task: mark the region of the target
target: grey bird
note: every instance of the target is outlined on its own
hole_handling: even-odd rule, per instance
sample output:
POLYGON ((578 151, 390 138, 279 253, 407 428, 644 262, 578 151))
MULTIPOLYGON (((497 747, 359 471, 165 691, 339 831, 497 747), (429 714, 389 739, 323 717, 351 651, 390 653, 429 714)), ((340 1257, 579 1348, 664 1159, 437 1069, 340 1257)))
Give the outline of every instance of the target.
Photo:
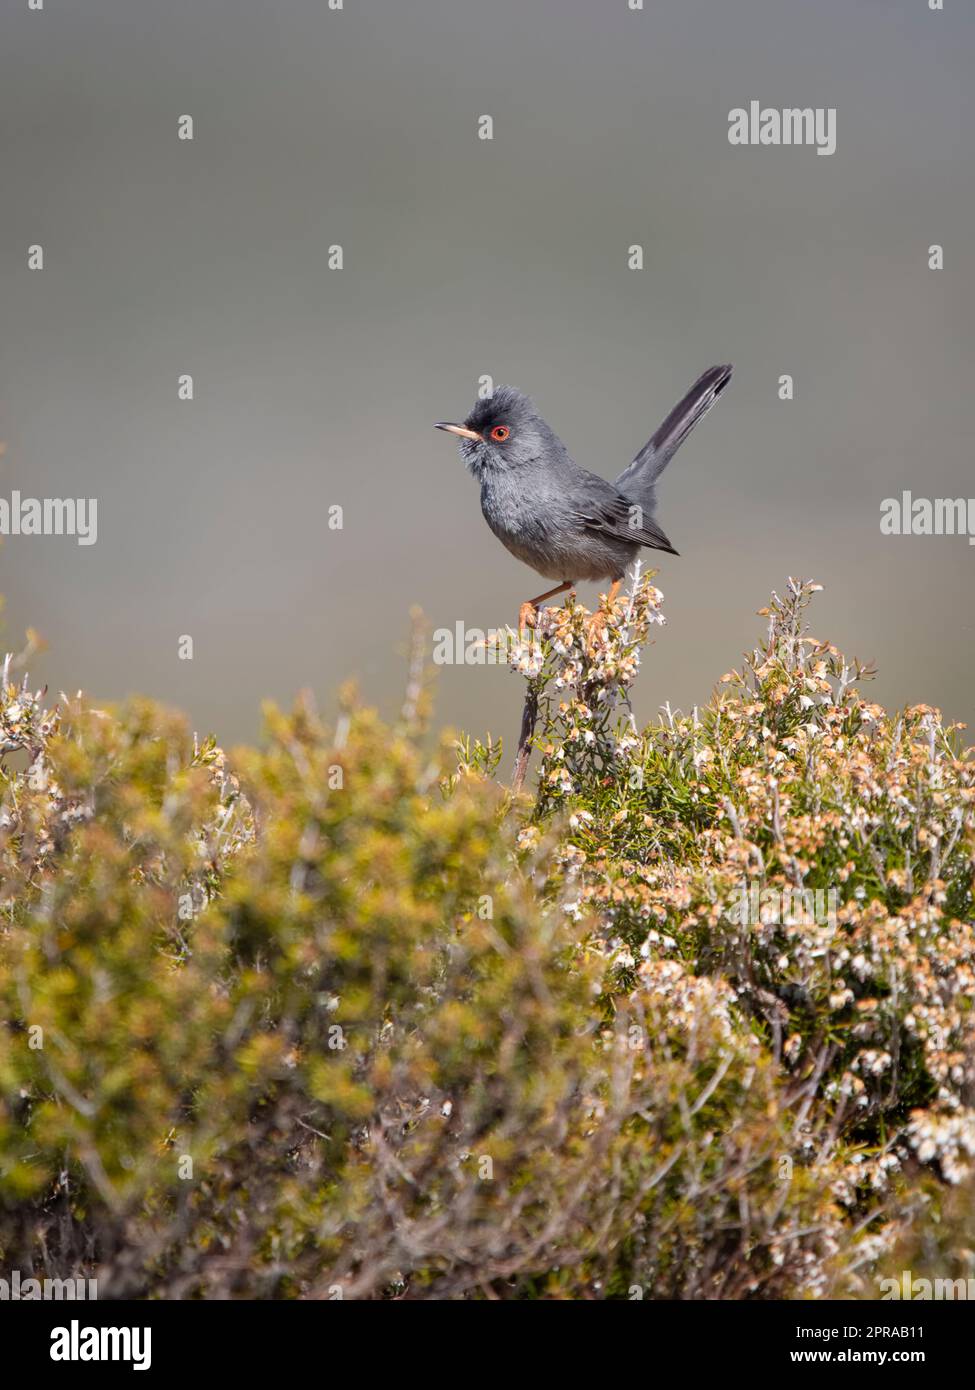
POLYGON ((510 552, 544 576, 560 581, 555 587, 521 605, 519 628, 531 625, 538 605, 584 580, 612 580, 611 602, 626 570, 643 547, 678 554, 654 518, 657 480, 681 444, 730 382, 732 365, 719 365, 703 373, 614 483, 578 466, 524 393, 511 386, 498 386, 490 397, 477 402, 463 424, 438 422, 435 427, 460 437, 460 454, 481 487, 481 510, 490 528, 510 552))

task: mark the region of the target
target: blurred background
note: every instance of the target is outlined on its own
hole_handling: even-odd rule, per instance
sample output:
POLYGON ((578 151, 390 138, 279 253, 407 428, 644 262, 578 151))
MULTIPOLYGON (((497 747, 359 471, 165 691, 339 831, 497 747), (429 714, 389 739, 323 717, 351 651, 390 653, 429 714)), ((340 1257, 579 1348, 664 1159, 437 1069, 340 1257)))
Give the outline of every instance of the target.
MULTIPOLYGON (((618 0, 349 0, 340 12, 317 0, 48 0, 42 12, 3 0, 0 100, 4 209, 0 241, 0 495, 97 497, 98 544, 85 548, 66 537, 9 537, 0 549, 8 647, 32 624, 49 642, 31 677, 107 700, 142 690, 187 710, 195 728, 228 743, 257 736, 260 700, 312 687, 326 710, 347 675, 389 715, 402 701, 409 606, 420 604, 433 626, 500 626, 546 584, 502 550, 481 519, 476 486, 434 420, 464 418, 482 373, 526 389, 580 464, 615 477, 701 370, 716 361, 735 363, 734 383, 663 476, 659 519, 681 555, 658 560, 668 622, 645 660, 636 712, 696 704, 764 631, 754 612, 790 573, 821 581, 813 631, 881 668, 872 696, 890 705, 923 701, 971 723, 974 550, 962 537, 882 537, 880 502, 906 488, 927 497, 975 496, 972 456, 975 9, 949 0, 943 14, 916 0, 647 0, 643 13, 618 0), (728 112, 755 99, 765 106, 836 107, 837 151, 729 146, 728 112), (27 270, 27 246, 44 245, 44 272, 27 270), (180 374, 194 376, 194 402, 176 399, 180 374), (930 244, 945 245, 945 269, 928 270, 930 244), (194 116, 194 141, 176 139, 180 115, 194 116), (795 377, 795 401, 777 398, 782 373, 795 377), (477 139, 479 115, 494 117, 494 141, 477 139), (644 246, 644 270, 626 268, 631 244, 644 246), (327 269, 327 248, 343 245, 344 269, 327 269), (327 529, 331 505, 344 507, 344 530, 327 529), (194 637, 194 660, 178 659, 181 635, 194 637)), ((523 690, 504 668, 456 666, 439 671, 437 721, 513 736, 523 690)))

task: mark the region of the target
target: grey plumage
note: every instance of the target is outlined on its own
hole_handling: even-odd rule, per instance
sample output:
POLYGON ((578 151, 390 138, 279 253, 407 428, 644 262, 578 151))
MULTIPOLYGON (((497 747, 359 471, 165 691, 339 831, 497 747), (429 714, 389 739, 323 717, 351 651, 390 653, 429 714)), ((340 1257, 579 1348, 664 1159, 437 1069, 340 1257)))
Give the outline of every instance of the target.
POLYGON ((462 426, 441 423, 436 426, 459 435, 461 455, 480 484, 482 513, 491 529, 511 553, 548 578, 563 581, 620 579, 642 546, 677 554, 654 518, 657 480, 694 425, 706 414, 730 380, 732 369, 729 364, 708 369, 674 408, 651 438, 613 483, 578 466, 527 396, 513 387, 498 386, 490 398, 477 402, 462 426))

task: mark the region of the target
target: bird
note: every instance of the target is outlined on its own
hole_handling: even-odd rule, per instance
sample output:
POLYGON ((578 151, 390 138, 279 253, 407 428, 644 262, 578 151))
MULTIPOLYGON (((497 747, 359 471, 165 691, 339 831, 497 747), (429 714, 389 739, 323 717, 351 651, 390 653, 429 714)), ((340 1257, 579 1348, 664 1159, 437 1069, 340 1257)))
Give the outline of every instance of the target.
POLYGON ((678 555, 655 518, 657 480, 695 425, 702 419, 731 381, 731 364, 709 367, 686 393, 614 482, 578 466, 527 395, 513 386, 497 385, 491 395, 478 400, 462 424, 440 421, 433 426, 458 437, 460 455, 479 485, 482 513, 488 525, 507 550, 546 578, 558 580, 556 586, 520 605, 519 629, 533 626, 539 605, 585 580, 611 580, 610 605, 628 568, 643 547, 678 555))

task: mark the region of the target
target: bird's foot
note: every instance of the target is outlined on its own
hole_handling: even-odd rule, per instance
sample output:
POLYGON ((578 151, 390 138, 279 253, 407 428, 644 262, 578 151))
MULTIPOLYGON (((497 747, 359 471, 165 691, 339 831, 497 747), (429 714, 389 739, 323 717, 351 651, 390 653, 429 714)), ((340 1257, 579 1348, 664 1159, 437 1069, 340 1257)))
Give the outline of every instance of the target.
POLYGON ((521 605, 519 616, 519 631, 523 632, 528 628, 533 628, 537 622, 537 612, 540 605, 546 600, 569 589, 572 601, 575 601, 575 590, 571 580, 564 580, 560 584, 531 600, 527 601, 521 605))

